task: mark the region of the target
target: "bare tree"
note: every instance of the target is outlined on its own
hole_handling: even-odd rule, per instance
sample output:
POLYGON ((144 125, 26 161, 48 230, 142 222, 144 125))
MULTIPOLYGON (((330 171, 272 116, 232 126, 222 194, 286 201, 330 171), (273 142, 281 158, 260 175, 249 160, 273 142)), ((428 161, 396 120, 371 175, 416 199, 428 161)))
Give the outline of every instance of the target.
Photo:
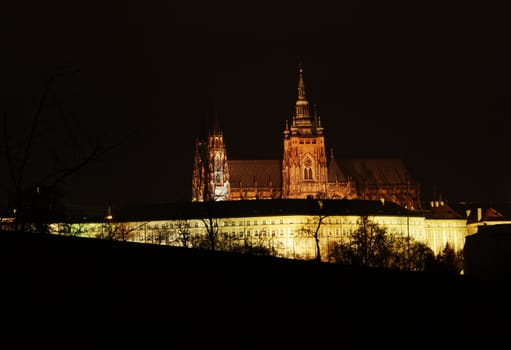
POLYGON ((166 224, 163 224, 163 225, 159 227, 155 227, 152 229, 155 243, 161 245, 162 243, 166 243, 170 234, 170 231, 166 224))
POLYGON ((61 235, 76 236, 81 236, 87 233, 87 227, 88 226, 83 223, 64 222, 66 223, 59 224, 58 232, 55 232, 61 235))
POLYGON ((266 227, 262 227, 259 232, 256 232, 254 238, 250 237, 245 240, 246 247, 245 252, 252 255, 269 256, 275 255, 274 251, 271 247, 271 238, 268 237, 268 230, 266 227))
POLYGON ((359 266, 376 267, 388 267, 392 254, 392 249, 393 241, 384 228, 379 227, 376 223, 371 222, 367 216, 362 216, 359 222, 359 227, 350 233, 350 237, 349 242, 336 243, 329 255, 336 262, 359 266))
POLYGON ((88 137, 91 135, 80 136, 84 131, 72 121, 72 114, 63 112, 59 105, 49 102, 56 80, 82 73, 83 69, 56 70, 47 80, 32 116, 27 118, 12 114, 4 111, 0 127, 2 136, 2 153, 5 160, 10 178, 9 201, 14 217, 14 230, 22 231, 30 227, 34 228, 38 231, 48 231, 46 227, 48 216, 52 214, 52 206, 62 194, 57 190, 67 179, 114 148, 120 145, 122 141, 103 140, 104 137, 96 138, 88 137))
POLYGON ((177 240, 183 247, 188 247, 190 246, 192 242, 192 238, 190 230, 190 224, 188 220, 180 220, 176 223, 177 227, 177 231, 178 235, 177 240))
POLYGON ((427 269, 432 259, 434 259, 434 253, 426 244, 415 241, 412 237, 399 235, 387 234, 386 229, 373 222, 366 216, 362 216, 359 222, 359 227, 350 233, 348 241, 344 241, 340 243, 335 242, 333 248, 329 253, 329 259, 342 264, 382 268, 388 268, 417 271, 423 271, 427 269))
POLYGON ((202 221, 206 229, 207 234, 207 238, 209 245, 209 249, 214 251, 218 248, 216 247, 217 243, 219 234, 219 228, 218 219, 215 212, 216 206, 216 202, 212 201, 205 201, 201 203, 203 208, 203 212, 202 221))
POLYGON ((323 210, 323 201, 319 200, 313 200, 312 213, 314 217, 307 220, 307 223, 298 230, 298 235, 304 237, 310 237, 314 240, 315 248, 315 262, 321 262, 320 232, 321 226, 325 218, 329 217, 323 210))

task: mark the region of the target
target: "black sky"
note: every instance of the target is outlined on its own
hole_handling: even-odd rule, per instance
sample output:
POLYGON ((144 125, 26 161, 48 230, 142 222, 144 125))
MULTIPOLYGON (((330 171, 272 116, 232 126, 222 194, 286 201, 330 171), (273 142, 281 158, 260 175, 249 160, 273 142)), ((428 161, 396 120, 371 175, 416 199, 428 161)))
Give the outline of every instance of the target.
MULTIPOLYGON (((70 179, 68 201, 79 204, 97 204, 165 202, 190 199, 192 152, 201 117, 218 114, 230 159, 281 159, 282 133, 286 120, 292 116, 296 94, 298 63, 303 62, 308 101, 316 104, 325 128, 327 147, 333 147, 338 157, 403 157, 416 179, 421 180, 426 197, 434 187, 448 200, 511 200, 511 178, 507 163, 508 118, 510 114, 509 24, 505 9, 484 4, 459 4, 402 2, 320 1, 241 2, 227 1, 49 1, 0 4, 2 38, 0 86, 3 113, 29 118, 49 76, 58 69, 80 69, 80 73, 56 81, 50 95, 63 103, 61 109, 89 130, 107 132, 112 139, 137 131, 121 146, 70 179)), ((2 198, 7 182, 5 175, 2 179, 2 198)))

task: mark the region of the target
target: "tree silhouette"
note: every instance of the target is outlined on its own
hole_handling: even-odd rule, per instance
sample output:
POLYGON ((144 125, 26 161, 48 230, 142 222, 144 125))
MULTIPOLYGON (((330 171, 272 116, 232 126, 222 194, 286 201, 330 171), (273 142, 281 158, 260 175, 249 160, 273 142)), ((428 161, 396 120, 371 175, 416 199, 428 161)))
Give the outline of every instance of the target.
POLYGON ((192 239, 190 229, 190 224, 188 220, 180 220, 176 222, 177 228, 177 236, 176 240, 180 243, 180 245, 184 247, 188 247, 191 245, 192 239))
POLYGON ((67 179, 91 163, 97 160, 113 149, 121 144, 124 140, 113 141, 109 138, 86 135, 81 136, 85 132, 74 119, 72 113, 64 113, 60 105, 49 100, 51 95, 55 98, 56 93, 53 89, 57 80, 76 75, 85 71, 85 69, 61 69, 54 72, 46 81, 41 95, 31 118, 12 114, 4 111, 0 125, 2 138, 2 154, 7 166, 10 182, 8 192, 9 199, 8 204, 14 216, 13 230, 18 231, 30 230, 40 232, 48 232, 48 217, 53 214, 55 205, 64 194, 58 189, 67 179))
POLYGON ((315 248, 315 262, 321 262, 320 232, 320 229, 324 219, 328 216, 323 211, 323 202, 320 200, 312 200, 311 198, 312 202, 312 206, 311 213, 314 214, 314 218, 308 218, 307 223, 298 230, 298 235, 304 237, 310 237, 314 240, 315 248))
POLYGON ((426 271, 431 261, 435 259, 434 251, 424 243, 420 242, 416 242, 412 240, 410 243, 409 252, 409 256, 408 261, 406 266, 408 270, 417 271, 426 271))
POLYGON ((425 244, 421 242, 416 242, 412 237, 399 235, 388 234, 386 229, 373 222, 366 216, 362 216, 359 222, 359 227, 350 233, 348 240, 338 243, 337 241, 329 253, 329 259, 335 262, 350 265, 418 271, 424 271, 431 268, 432 261, 435 261, 435 256, 433 251, 425 244))
POLYGON ((437 272, 447 273, 452 274, 460 274, 463 268, 463 254, 462 250, 457 251, 447 242, 444 248, 436 257, 433 269, 437 272))
POLYGON ((207 200, 201 203, 203 208, 203 215, 201 219, 206 229, 208 246, 209 249, 214 251, 218 248, 216 246, 218 238, 219 230, 218 219, 215 213, 216 206, 216 202, 207 200))
POLYGON ((369 220, 368 216, 362 216, 359 221, 359 227, 350 233, 349 242, 335 243, 333 248, 329 255, 337 262, 351 265, 373 267, 388 267, 392 258, 392 242, 385 229, 380 227, 376 224, 369 220))

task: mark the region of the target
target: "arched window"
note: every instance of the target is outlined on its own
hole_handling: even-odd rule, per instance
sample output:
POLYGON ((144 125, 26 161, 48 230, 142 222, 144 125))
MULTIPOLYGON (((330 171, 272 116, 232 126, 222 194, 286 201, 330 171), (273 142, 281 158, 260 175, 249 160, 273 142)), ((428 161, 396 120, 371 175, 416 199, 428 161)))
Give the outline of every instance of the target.
POLYGON ((312 169, 310 168, 304 168, 304 179, 307 180, 312 180, 313 176, 312 178, 312 169))
POLYGON ((304 165, 304 175, 303 175, 305 180, 311 180, 313 179, 312 174, 312 161, 308 156, 305 160, 304 165))

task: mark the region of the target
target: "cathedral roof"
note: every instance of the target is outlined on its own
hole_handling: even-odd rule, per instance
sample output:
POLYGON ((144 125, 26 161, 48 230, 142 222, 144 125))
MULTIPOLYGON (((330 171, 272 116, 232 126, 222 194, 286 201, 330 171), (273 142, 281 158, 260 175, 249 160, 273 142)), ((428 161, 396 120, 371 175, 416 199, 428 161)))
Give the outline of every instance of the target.
POLYGON ((346 182, 348 179, 344 172, 342 171, 337 162, 333 156, 333 151, 331 151, 331 156, 329 160, 328 167, 328 182, 332 183, 337 182, 346 182))
POLYGON ((353 177, 355 181, 361 185, 365 183, 372 184, 405 184, 413 182, 403 161, 397 158, 363 158, 355 159, 351 158, 349 159, 343 159, 339 161, 340 167, 347 170, 348 174, 353 177))
POLYGON ((234 187, 244 186, 251 187, 255 186, 256 181, 258 187, 269 187, 271 182, 271 186, 279 188, 281 187, 282 171, 280 160, 228 160, 231 188, 234 187))

